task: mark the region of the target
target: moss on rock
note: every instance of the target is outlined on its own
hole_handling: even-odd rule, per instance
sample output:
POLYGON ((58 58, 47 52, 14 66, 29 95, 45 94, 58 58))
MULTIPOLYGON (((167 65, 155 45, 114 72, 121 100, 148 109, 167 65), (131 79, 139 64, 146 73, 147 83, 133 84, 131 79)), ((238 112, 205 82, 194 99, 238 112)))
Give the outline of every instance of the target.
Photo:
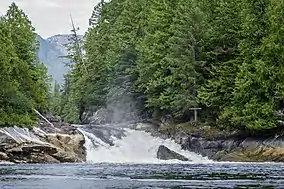
POLYGON ((174 135, 179 132, 184 132, 197 136, 210 140, 213 140, 223 138, 221 139, 227 138, 235 134, 236 134, 236 132, 212 126, 208 125, 210 124, 203 123, 187 122, 188 123, 184 123, 175 125, 171 125, 163 126, 159 128, 159 132, 173 136, 174 135))
POLYGON ((252 149, 236 149, 229 153, 225 154, 226 153, 222 154, 220 152, 219 157, 217 155, 216 158, 217 159, 221 161, 227 161, 246 162, 283 162, 284 160, 284 148, 276 148, 266 147, 260 146, 260 147, 252 149))

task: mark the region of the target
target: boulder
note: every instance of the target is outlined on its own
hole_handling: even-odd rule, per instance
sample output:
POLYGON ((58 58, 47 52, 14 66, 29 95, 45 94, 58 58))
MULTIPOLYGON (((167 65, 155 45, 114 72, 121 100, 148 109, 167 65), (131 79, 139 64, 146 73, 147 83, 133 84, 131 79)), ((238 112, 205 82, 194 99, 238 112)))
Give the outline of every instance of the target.
POLYGON ((85 140, 83 135, 81 134, 68 135, 66 134, 48 134, 46 138, 46 141, 61 150, 57 150, 61 153, 56 153, 56 158, 60 158, 60 161, 67 162, 72 162, 72 158, 75 162, 82 162, 86 160, 85 148, 84 146, 85 140), (66 161, 63 160, 66 159, 66 161))
POLYGON ((189 161, 189 159, 180 154, 177 153, 171 150, 165 146, 164 145, 160 145, 157 152, 157 158, 163 160, 172 160, 174 159, 184 161, 189 161))
POLYGON ((7 154, 3 152, 0 152, 0 161, 5 161, 9 160, 9 158, 7 154))

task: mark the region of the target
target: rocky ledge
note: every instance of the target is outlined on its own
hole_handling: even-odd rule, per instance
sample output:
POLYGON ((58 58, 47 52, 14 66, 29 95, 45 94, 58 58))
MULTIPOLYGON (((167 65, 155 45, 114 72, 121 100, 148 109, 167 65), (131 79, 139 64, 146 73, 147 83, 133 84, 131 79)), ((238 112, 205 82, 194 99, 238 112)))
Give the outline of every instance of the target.
POLYGON ((276 137, 272 136, 263 137, 250 137, 240 133, 234 132, 230 132, 222 130, 208 126, 194 125, 196 124, 187 123, 173 126, 161 126, 154 129, 153 128, 148 132, 152 132, 153 135, 158 136, 162 138, 171 138, 177 143, 181 145, 183 149, 191 151, 202 155, 216 161, 243 162, 284 162, 284 137, 280 135, 276 137))
POLYGON ((0 128, 0 161, 4 162, 21 163, 49 163, 84 162, 86 159, 86 157, 84 145, 85 141, 84 136, 73 127, 67 124, 58 124, 54 127, 47 124, 41 124, 40 126, 28 129, 29 128, 8 127, 4 128, 0 128))

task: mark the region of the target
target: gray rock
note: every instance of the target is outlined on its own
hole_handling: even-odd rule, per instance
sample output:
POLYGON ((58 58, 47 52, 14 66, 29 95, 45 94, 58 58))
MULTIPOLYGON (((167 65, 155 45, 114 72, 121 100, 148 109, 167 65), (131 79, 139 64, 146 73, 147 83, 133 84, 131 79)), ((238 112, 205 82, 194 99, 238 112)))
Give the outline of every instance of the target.
POLYGON ((225 149, 223 150, 228 152, 231 151, 239 146, 239 142, 235 139, 229 139, 222 142, 222 149, 225 149))
POLYGON ((189 136, 188 134, 184 132, 182 132, 178 133, 174 138, 174 140, 177 144, 181 144, 181 145, 187 142, 187 140, 189 136))
POLYGON ((263 145, 263 144, 262 140, 258 140, 251 138, 246 138, 240 145, 241 148, 246 149, 254 149, 258 147, 263 145))
POLYGON ((102 108, 100 109, 93 114, 92 116, 87 119, 87 122, 93 125, 97 125, 106 124, 108 121, 109 123, 109 117, 110 117, 109 113, 107 109, 102 108))
POLYGON ((56 116, 49 114, 45 116, 47 120, 53 123, 60 123, 62 120, 60 116, 56 116))
POLYGON ((277 139, 271 138, 273 139, 267 139, 263 141, 263 144, 268 147, 277 148, 284 148, 284 140, 281 138, 277 139))
POLYGON ((174 124, 174 123, 173 119, 171 115, 164 115, 166 116, 162 116, 160 119, 160 123, 161 121, 160 125, 163 126, 168 126, 174 124))
POLYGON ((189 159, 180 154, 177 153, 169 149, 165 146, 164 145, 160 145, 158 150, 157 153, 157 158, 163 160, 172 160, 174 159, 184 161, 189 161, 189 159))

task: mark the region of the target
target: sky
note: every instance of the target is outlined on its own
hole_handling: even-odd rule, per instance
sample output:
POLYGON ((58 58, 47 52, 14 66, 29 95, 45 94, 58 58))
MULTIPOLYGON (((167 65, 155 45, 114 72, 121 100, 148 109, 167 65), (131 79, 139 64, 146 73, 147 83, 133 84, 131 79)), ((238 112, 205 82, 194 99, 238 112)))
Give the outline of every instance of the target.
POLYGON ((36 30, 36 32, 45 38, 58 34, 66 34, 70 33, 71 27, 70 14, 72 15, 75 25, 80 28, 80 34, 84 34, 87 30, 88 26, 88 21, 91 15, 93 8, 100 0, 0 0, 0 15, 4 15, 6 11, 11 3, 15 2, 28 16, 36 30))

